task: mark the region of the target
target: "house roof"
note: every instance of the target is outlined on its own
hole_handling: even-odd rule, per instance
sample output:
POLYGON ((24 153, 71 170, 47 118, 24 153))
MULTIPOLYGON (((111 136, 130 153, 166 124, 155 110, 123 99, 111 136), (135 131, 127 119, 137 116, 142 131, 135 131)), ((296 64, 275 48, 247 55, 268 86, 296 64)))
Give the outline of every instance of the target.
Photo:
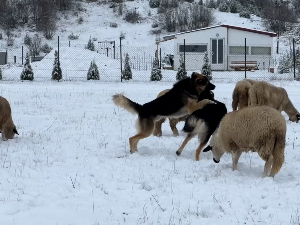
POLYGON ((183 32, 178 33, 169 35, 163 37, 164 40, 169 40, 173 39, 178 35, 189 33, 196 32, 204 30, 211 29, 218 27, 224 27, 229 29, 233 29, 245 31, 249 32, 256 33, 264 35, 267 35, 271 37, 276 37, 277 35, 276 33, 272 32, 263 31, 254 29, 252 29, 241 27, 234 26, 230 25, 222 24, 223 25, 219 25, 208 27, 203 28, 189 31, 183 32))

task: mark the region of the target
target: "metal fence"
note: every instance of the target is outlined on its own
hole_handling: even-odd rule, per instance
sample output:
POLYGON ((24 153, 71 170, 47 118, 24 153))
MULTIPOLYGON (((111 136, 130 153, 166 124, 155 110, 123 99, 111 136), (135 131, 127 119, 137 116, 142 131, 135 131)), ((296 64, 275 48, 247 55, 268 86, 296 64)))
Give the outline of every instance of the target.
MULTIPOLYGON (((126 45, 124 40, 99 41, 94 41, 95 51, 87 50, 85 44, 76 44, 76 42, 60 43, 58 38, 57 44, 50 53, 37 56, 31 56, 31 64, 34 74, 34 80, 51 80, 54 60, 54 50, 59 50, 59 58, 61 66, 63 80, 87 80, 87 74, 92 60, 97 64, 101 81, 122 81, 121 76, 122 71, 126 54, 129 55, 132 74, 132 81, 150 81, 151 72, 155 58, 158 58, 162 76, 162 81, 176 81, 176 76, 178 68, 183 66, 189 76, 193 71, 201 72, 207 55, 208 63, 212 71, 213 80, 218 81, 235 81, 248 78, 267 80, 277 79, 290 80, 297 78, 298 72, 294 46, 290 62, 285 69, 279 70, 280 64, 280 55, 276 53, 274 48, 263 46, 247 46, 246 40, 244 46, 229 46, 214 44, 209 47, 184 44, 178 47, 173 44, 164 45, 162 44, 137 47, 126 45), (183 65, 179 63, 183 60, 183 65)), ((25 57, 29 50, 25 45, 18 49, 9 49, 5 50, 5 54, 1 54, 5 59, 0 60, 0 66, 3 80, 20 80, 20 76, 25 62, 25 57)))

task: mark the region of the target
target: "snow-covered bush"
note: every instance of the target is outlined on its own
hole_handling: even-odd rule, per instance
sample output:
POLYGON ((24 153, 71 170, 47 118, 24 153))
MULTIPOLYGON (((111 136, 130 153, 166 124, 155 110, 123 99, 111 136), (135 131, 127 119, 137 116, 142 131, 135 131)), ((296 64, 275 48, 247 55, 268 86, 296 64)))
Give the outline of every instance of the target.
POLYGON ((239 13, 240 18, 241 17, 250 19, 251 17, 250 12, 248 10, 244 9, 239 13))
POLYGON ((95 51, 95 46, 91 38, 90 38, 86 47, 86 49, 88 49, 92 51, 95 51))
POLYGON ((54 65, 52 73, 52 80, 56 80, 58 81, 62 79, 62 71, 60 65, 59 59, 58 57, 58 53, 55 49, 55 55, 54 53, 55 60, 54 58, 54 62, 53 66, 54 65))
POLYGON ((183 54, 180 54, 179 63, 180 64, 176 75, 176 80, 181 80, 187 77, 187 73, 185 67, 185 63, 183 58, 183 54))
POLYGON ((153 81, 160 81, 162 79, 162 75, 161 70, 159 66, 159 62, 158 58, 155 58, 153 62, 153 66, 152 67, 150 80, 153 81))
POLYGON ((212 77, 211 66, 209 62, 208 54, 209 53, 205 52, 204 59, 203 58, 204 63, 202 67, 202 74, 208 77, 209 80, 212 80, 212 77))
POLYGON ((20 79, 23 80, 28 80, 32 81, 34 78, 34 74, 32 68, 30 64, 30 60, 28 52, 27 53, 25 59, 25 63, 23 67, 22 74, 21 72, 20 79))
POLYGON ((130 62, 129 54, 127 53, 126 52, 125 61, 124 68, 122 72, 122 79, 127 80, 133 79, 132 78, 132 73, 131 69, 130 62))
POLYGON ((158 8, 160 4, 160 0, 150 0, 149 3, 150 8, 158 8))
POLYGON ((98 67, 95 62, 94 60, 92 61, 87 74, 87 80, 98 80, 100 79, 98 67))
POLYGON ((229 6, 226 2, 222 2, 219 6, 219 11, 224 12, 228 12, 229 10, 229 6))

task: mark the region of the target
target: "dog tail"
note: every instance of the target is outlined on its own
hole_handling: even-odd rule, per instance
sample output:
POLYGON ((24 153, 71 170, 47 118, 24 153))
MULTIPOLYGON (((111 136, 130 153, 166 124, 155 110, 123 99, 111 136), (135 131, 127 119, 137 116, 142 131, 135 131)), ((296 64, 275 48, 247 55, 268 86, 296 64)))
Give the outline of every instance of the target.
POLYGON ((119 94, 115 94, 117 95, 113 95, 113 101, 117 106, 121 107, 130 112, 134 114, 139 114, 140 110, 142 106, 142 105, 139 104, 132 101, 124 96, 125 95, 119 94))
POLYGON ((191 133, 194 130, 199 119, 196 115, 192 114, 189 116, 188 116, 185 122, 185 124, 183 128, 183 131, 187 133, 191 133))

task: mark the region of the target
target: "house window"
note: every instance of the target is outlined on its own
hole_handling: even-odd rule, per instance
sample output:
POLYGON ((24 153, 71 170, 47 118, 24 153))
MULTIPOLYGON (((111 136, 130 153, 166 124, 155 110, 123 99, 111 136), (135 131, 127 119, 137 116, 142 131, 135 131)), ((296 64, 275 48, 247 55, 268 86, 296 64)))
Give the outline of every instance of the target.
MULTIPOLYGON (((245 55, 245 46, 229 46, 229 54, 232 55, 245 55)), ((248 56, 249 52, 249 48, 247 45, 246 49, 246 53, 248 56)))
POLYGON ((271 55, 271 47, 251 47, 251 55, 271 55))
MULTIPOLYGON (((185 45, 185 52, 196 53, 203 53, 207 51, 207 45, 201 44, 203 45, 185 45)), ((184 45, 179 45, 179 52, 184 52, 184 45)))

